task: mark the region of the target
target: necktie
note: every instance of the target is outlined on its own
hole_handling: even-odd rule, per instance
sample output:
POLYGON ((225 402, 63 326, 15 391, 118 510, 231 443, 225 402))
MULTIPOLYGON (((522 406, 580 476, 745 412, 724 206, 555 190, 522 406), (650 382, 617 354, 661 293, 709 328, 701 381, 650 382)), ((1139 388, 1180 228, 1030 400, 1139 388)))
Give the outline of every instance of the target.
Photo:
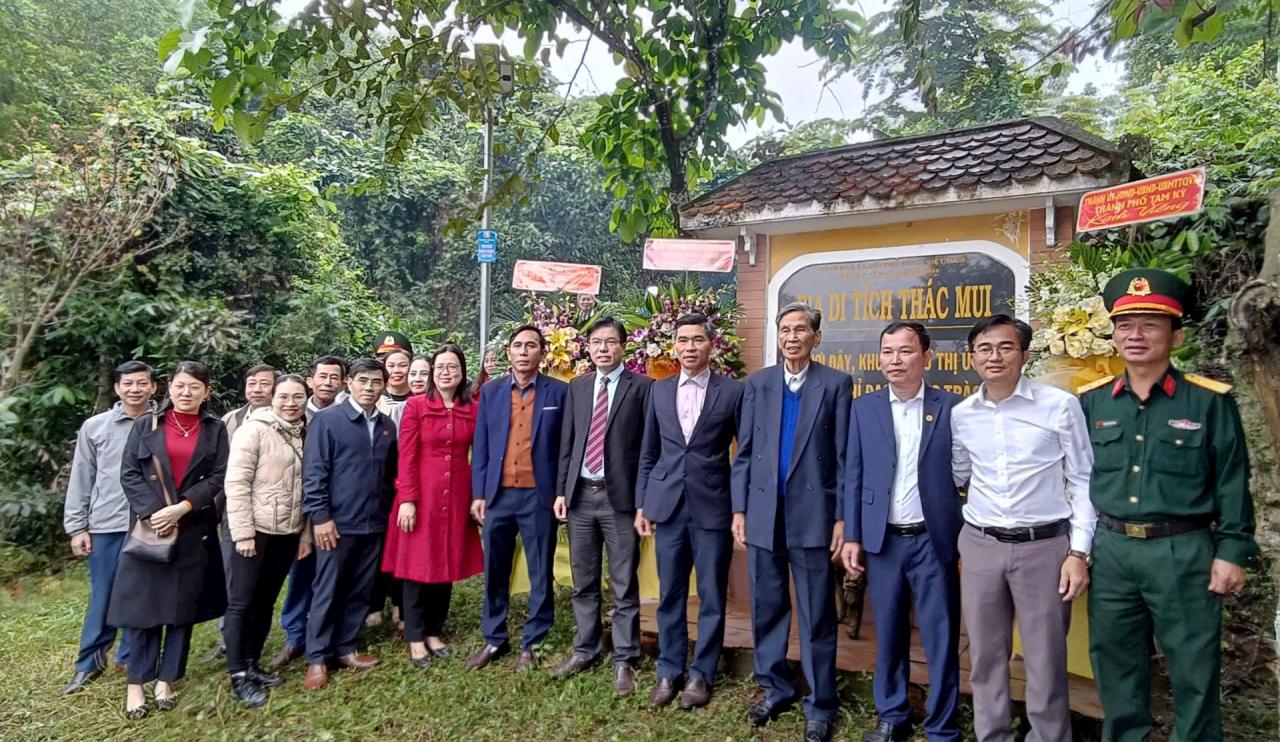
POLYGON ((588 431, 585 459, 585 463, 588 471, 597 474, 603 470, 603 462, 605 435, 608 413, 608 377, 601 377, 599 388, 588 431))

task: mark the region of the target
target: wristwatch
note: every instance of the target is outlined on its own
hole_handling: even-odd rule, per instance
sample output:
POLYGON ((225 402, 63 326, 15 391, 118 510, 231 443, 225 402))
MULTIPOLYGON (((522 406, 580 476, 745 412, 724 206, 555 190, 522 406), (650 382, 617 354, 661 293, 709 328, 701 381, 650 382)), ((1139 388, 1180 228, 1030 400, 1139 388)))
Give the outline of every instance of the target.
POLYGON ((1092 554, 1077 550, 1069 550, 1068 556, 1076 557, 1082 560, 1088 568, 1093 563, 1092 554))

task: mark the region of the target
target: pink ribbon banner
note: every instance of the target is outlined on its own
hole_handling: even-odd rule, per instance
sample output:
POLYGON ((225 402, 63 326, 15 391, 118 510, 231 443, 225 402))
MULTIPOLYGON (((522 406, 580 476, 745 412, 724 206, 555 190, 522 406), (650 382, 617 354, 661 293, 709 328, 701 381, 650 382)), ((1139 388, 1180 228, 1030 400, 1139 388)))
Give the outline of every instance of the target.
POLYGON ((647 239, 644 246, 643 268, 647 270, 696 271, 725 273, 733 271, 736 240, 684 239, 647 239))
POLYGON ((598 295, 601 287, 602 267, 597 265, 523 260, 518 260, 514 268, 512 282, 513 289, 543 292, 557 292, 598 295))

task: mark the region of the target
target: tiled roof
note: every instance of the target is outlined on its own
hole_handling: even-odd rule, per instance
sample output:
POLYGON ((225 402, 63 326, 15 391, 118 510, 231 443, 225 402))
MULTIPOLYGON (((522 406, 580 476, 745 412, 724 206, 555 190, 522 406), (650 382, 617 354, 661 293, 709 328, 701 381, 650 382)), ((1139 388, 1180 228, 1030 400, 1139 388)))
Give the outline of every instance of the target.
POLYGON ((1052 117, 1036 117, 996 123, 965 129, 899 138, 877 140, 783 158, 761 164, 732 181, 695 199, 681 211, 682 221, 697 226, 732 223, 733 217, 815 203, 832 213, 891 207, 948 196, 959 200, 979 190, 1026 190, 1079 176, 1114 183, 1127 181, 1132 168, 1126 156, 1115 145, 1052 117))

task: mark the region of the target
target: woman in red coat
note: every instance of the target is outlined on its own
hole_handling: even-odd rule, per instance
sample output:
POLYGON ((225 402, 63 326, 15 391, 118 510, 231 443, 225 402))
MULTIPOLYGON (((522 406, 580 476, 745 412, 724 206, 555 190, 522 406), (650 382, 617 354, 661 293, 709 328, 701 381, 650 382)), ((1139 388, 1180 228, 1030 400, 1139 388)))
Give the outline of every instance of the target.
POLYGON ((412 665, 425 668, 433 657, 446 657, 449 649, 439 639, 448 610, 453 583, 483 572, 483 554, 477 526, 470 518, 471 478, 469 455, 476 421, 476 403, 471 397, 463 352, 457 345, 443 344, 431 358, 432 377, 425 394, 411 397, 404 410, 399 433, 399 469, 397 497, 392 512, 381 569, 403 580, 404 635, 409 644, 412 665))

